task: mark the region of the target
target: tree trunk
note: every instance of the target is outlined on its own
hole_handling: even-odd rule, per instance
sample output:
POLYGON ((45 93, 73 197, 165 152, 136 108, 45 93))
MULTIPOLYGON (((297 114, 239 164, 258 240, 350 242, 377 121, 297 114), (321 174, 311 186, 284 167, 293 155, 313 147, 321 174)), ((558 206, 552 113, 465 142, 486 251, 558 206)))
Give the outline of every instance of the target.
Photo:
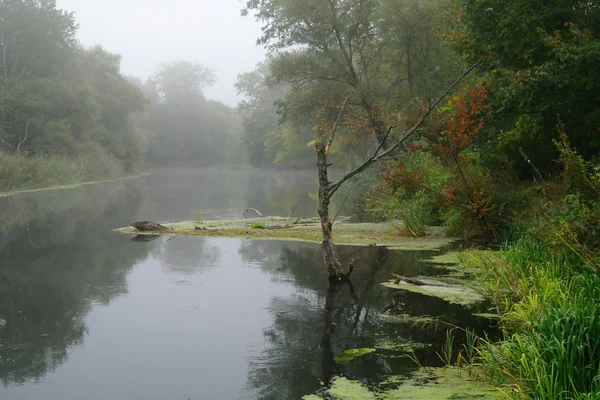
POLYGON ((330 279, 339 278, 343 277, 342 267, 338 257, 335 245, 333 241, 332 230, 333 225, 329 218, 329 207, 330 203, 329 188, 327 153, 328 149, 326 145, 318 143, 315 145, 317 152, 319 183, 319 204, 318 209, 323 239, 323 254, 324 260, 330 279))

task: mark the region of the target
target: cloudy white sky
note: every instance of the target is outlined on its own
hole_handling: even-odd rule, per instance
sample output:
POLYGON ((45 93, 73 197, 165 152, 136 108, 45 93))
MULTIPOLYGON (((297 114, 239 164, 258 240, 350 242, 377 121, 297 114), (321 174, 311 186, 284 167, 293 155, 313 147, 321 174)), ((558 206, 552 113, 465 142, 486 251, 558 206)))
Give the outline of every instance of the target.
POLYGON ((80 27, 78 37, 85 46, 100 44, 110 51, 123 55, 122 69, 125 74, 147 78, 161 61, 188 60, 200 62, 217 71, 220 80, 206 92, 208 97, 232 105, 237 104, 238 97, 233 86, 239 73, 250 71, 265 56, 265 50, 255 45, 261 26, 251 17, 241 17, 240 13, 243 3, 239 0, 57 0, 58 7, 75 12, 80 27))

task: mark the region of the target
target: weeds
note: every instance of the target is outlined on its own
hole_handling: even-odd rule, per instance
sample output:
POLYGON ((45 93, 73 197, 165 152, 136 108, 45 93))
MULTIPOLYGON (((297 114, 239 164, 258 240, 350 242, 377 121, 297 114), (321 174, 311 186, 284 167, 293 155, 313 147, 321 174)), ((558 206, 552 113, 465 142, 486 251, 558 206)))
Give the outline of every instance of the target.
POLYGON ((101 152, 95 152, 88 155, 71 158, 60 156, 47 157, 43 156, 28 157, 23 155, 5 154, 0 155, 0 191, 7 191, 47 187, 116 178, 124 175, 124 169, 121 162, 101 152))

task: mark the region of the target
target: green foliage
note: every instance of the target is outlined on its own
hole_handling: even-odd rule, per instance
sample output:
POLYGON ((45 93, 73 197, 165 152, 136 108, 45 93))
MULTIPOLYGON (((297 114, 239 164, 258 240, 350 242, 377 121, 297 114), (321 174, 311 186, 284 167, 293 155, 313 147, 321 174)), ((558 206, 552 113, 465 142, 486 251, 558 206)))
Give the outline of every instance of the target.
POLYGON ((250 103, 254 112, 247 120, 246 141, 252 165, 271 165, 273 160, 290 165, 305 164, 305 152, 297 145, 321 140, 332 132, 338 114, 342 120, 337 129, 337 138, 330 147, 331 157, 338 165, 352 165, 362 158, 373 141, 383 142, 388 130, 398 125, 400 115, 413 113, 409 106, 414 96, 431 96, 448 83, 450 75, 454 75, 454 59, 435 32, 435 26, 442 19, 450 3, 445 1, 410 1, 402 2, 382 0, 346 0, 333 3, 323 0, 309 0, 298 2, 282 0, 248 0, 244 14, 254 14, 263 25, 263 34, 258 41, 271 51, 269 65, 263 64, 257 73, 242 76, 238 87, 255 96, 250 103), (278 104, 281 118, 277 121, 273 120, 274 101, 278 104), (299 137, 293 143, 282 136, 289 132, 299 137), (268 112, 272 115, 267 125, 258 119, 268 112), (284 130, 274 128, 277 122, 285 123, 284 130), (274 85, 284 89, 278 93, 273 89, 274 85), (346 111, 340 115, 341 103, 346 111), (291 143, 295 151, 283 144, 291 143), (275 132, 267 138, 267 132, 275 132))
POLYGON ((441 356, 438 352, 438 357, 443 361, 446 366, 451 366, 452 364, 454 349, 454 340, 453 329, 446 330, 446 340, 441 356))
POLYGON ((3 55, 0 61, 0 151, 49 156, 58 155, 72 158, 104 152, 111 157, 117 158, 127 171, 132 171, 143 164, 146 148, 144 135, 135 125, 133 115, 143 109, 145 102, 142 92, 130 84, 120 71, 120 56, 108 52, 98 46, 90 49, 81 48, 75 41, 76 24, 72 14, 56 8, 55 1, 10 0, 0 3, 0 30, 2 34, 0 49, 3 55))
POLYGON ((573 279, 570 299, 559 304, 544 304, 544 314, 538 319, 532 320, 531 326, 524 330, 511 336, 507 341, 483 350, 484 356, 489 357, 493 354, 499 360, 496 366, 505 373, 517 379, 516 396, 537 399, 567 399, 592 397, 600 390, 600 306, 600 278, 594 274, 582 274, 573 279))
POLYGON ((198 210, 195 214, 195 221, 201 223, 203 220, 202 213, 199 211, 198 210))
POLYGON ((483 59, 482 72, 493 79, 492 89, 494 120, 480 142, 482 146, 489 147, 494 157, 508 154, 521 176, 531 176, 530 162, 544 175, 556 171, 553 159, 557 154, 551 139, 558 137, 554 128, 561 117, 571 133, 574 148, 587 159, 597 154, 600 147, 597 130, 600 125, 600 105, 597 94, 600 89, 600 73, 596 66, 600 61, 600 10, 595 2, 563 0, 551 2, 522 0, 506 2, 470 0, 458 0, 459 12, 455 19, 455 27, 447 36, 456 49, 470 61, 483 59), (526 151, 528 160, 519 157, 520 148, 526 151))
POLYGON ((256 222, 251 225, 252 230, 253 229, 265 229, 265 227, 264 223, 258 222, 256 222))

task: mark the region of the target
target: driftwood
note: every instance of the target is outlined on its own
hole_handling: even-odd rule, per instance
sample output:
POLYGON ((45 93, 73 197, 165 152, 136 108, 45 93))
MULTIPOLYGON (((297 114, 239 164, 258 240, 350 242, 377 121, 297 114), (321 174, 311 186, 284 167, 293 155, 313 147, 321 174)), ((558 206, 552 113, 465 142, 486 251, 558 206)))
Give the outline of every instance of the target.
POLYGON ((290 224, 281 225, 265 225, 265 229, 285 229, 294 227, 294 225, 296 225, 300 219, 299 217, 297 220, 290 224))
POLYGON ((130 225, 139 231, 144 232, 149 232, 164 231, 169 230, 168 228, 162 225, 149 221, 143 221, 139 222, 135 222, 131 224, 130 225))
POLYGON ((413 278, 409 278, 396 274, 392 274, 392 275, 396 280, 395 279, 395 284, 399 284, 401 280, 407 283, 419 286, 444 286, 446 285, 439 284, 432 282, 426 282, 413 278))
POLYGON ((246 213, 252 212, 256 213, 260 218, 264 217, 262 213, 256 209, 254 208, 245 208, 244 211, 243 215, 246 219, 247 217, 246 213))

